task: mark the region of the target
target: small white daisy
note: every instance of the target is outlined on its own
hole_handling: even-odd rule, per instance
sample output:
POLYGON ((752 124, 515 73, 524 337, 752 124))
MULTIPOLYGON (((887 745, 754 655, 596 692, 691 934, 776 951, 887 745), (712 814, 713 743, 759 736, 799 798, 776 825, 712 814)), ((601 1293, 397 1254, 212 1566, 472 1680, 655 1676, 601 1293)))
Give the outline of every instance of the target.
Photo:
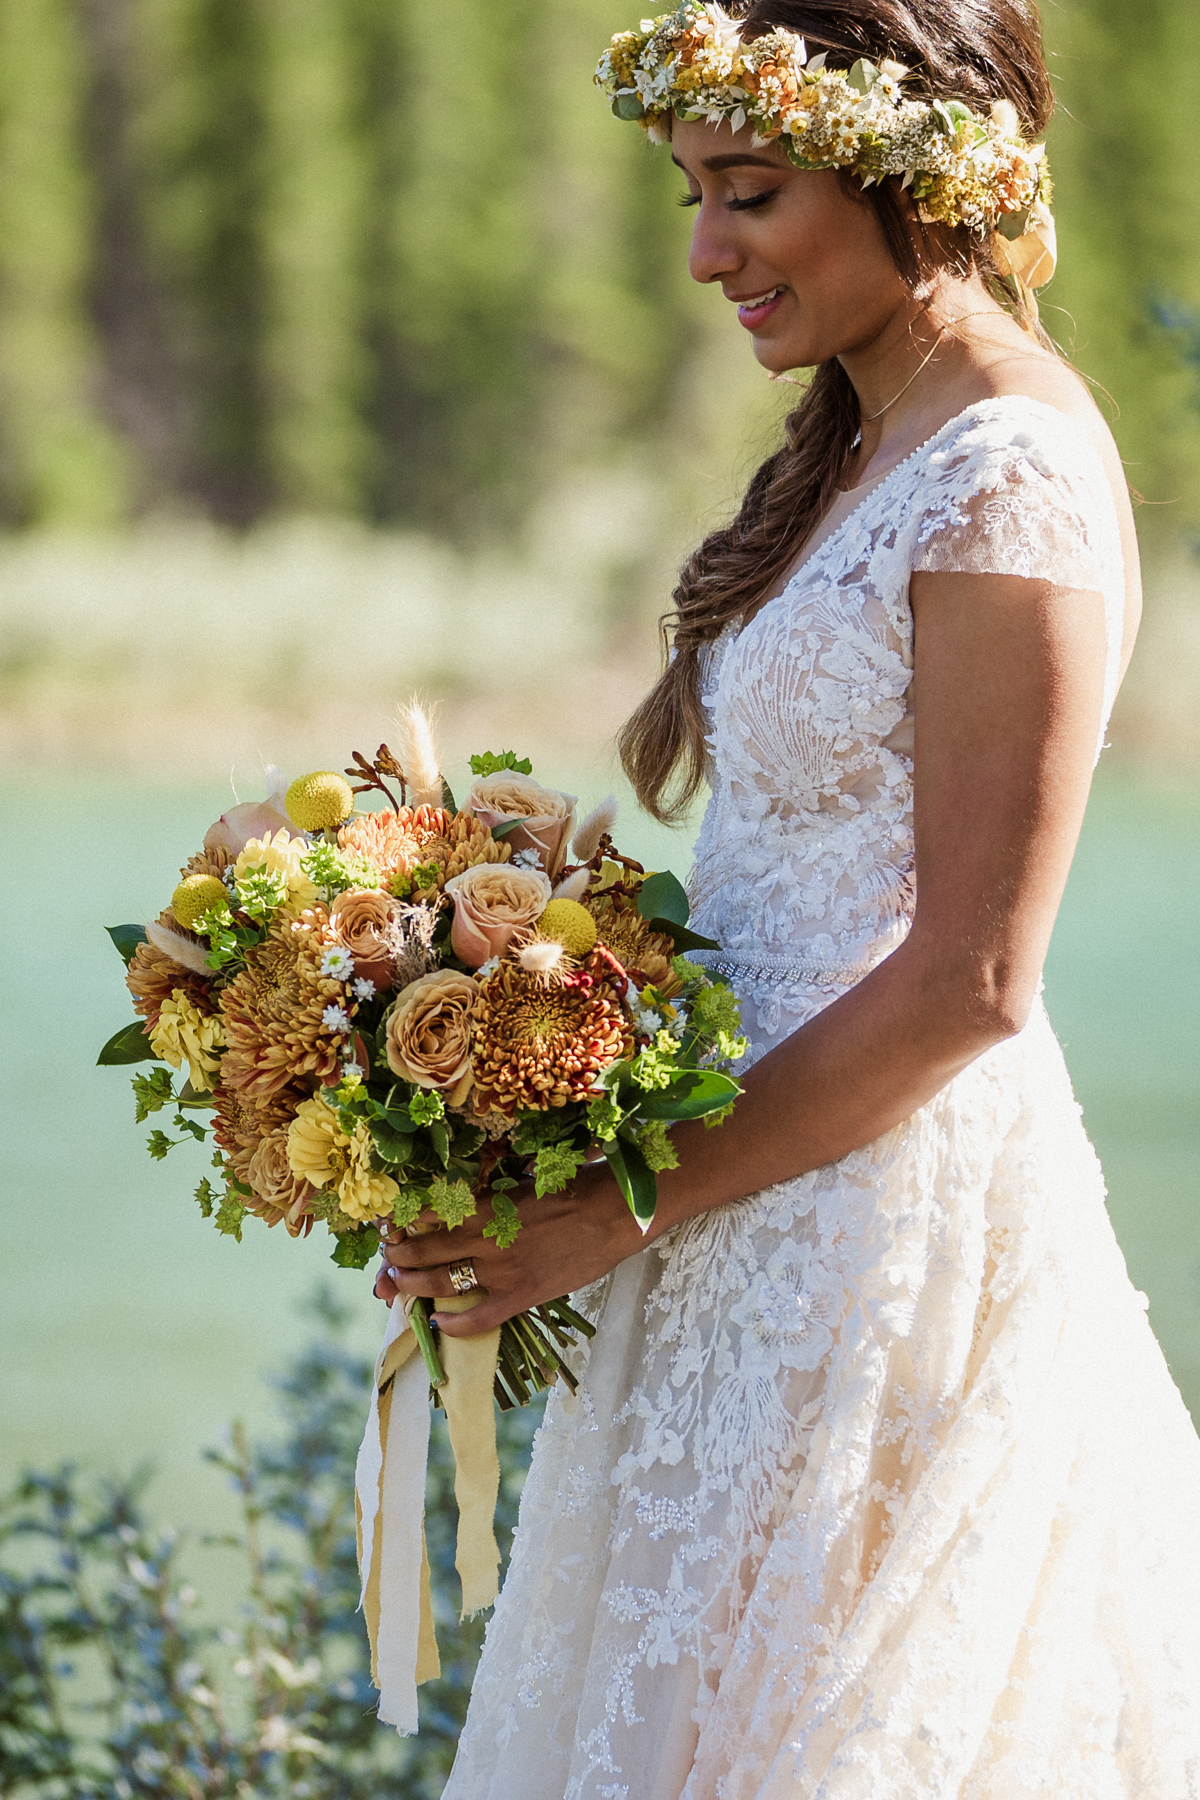
POLYGON ((537 852, 530 848, 525 848, 516 852, 511 859, 511 866, 525 869, 536 870, 540 869, 541 863, 537 852))
POLYGON ((349 1033, 351 1026, 349 1015, 343 1007, 335 1004, 330 1004, 325 1007, 322 1014, 322 1022, 327 1030, 342 1033, 349 1033))
POLYGON ((348 980, 353 976, 354 962, 350 952, 343 946, 334 944, 325 950, 320 968, 321 976, 342 980, 348 980))
POLYGON ((352 990, 356 999, 363 1002, 369 1001, 375 997, 376 991, 375 983, 367 978, 357 978, 352 985, 352 990))

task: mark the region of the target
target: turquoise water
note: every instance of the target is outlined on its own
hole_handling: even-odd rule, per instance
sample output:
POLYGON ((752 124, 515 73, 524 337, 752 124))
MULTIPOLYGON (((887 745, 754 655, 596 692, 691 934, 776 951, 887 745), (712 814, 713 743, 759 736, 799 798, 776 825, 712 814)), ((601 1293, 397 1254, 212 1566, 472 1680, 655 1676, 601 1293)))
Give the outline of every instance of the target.
MULTIPOLYGON (((72 784, 38 781, 0 788, 0 833, 7 848, 6 929, 0 936, 0 1057, 4 1101, 2 1152, 3 1427, 0 1480, 21 1464, 75 1457, 103 1468, 152 1461, 159 1471, 155 1504, 169 1517, 214 1528, 228 1503, 221 1483, 197 1458, 235 1414, 260 1423, 271 1409, 261 1376, 278 1367, 306 1330, 297 1309, 320 1278, 354 1301, 356 1338, 373 1345, 381 1320, 365 1276, 332 1268, 323 1237, 297 1244, 252 1226, 240 1246, 205 1225, 189 1197, 206 1164, 205 1152, 181 1149, 163 1166, 149 1161, 133 1118, 127 1071, 95 1069, 96 1048, 129 1016, 120 963, 101 927, 155 914, 218 806, 211 790, 163 790, 84 778, 72 784)), ((1093 799, 1047 972, 1047 999, 1110 1181, 1112 1214, 1135 1280, 1150 1295, 1152 1320, 1187 1399, 1200 1414, 1200 971, 1196 924, 1200 891, 1200 794, 1162 790, 1108 776, 1093 799)), ((634 825, 621 840, 652 863, 686 867, 686 845, 634 825)))

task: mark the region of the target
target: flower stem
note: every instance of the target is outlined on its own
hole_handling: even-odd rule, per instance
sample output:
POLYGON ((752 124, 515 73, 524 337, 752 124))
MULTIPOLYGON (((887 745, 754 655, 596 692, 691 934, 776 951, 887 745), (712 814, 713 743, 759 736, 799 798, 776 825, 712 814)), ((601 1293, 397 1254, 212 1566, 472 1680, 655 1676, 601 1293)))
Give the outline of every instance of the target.
POLYGON ((448 1378, 442 1364, 430 1320, 432 1302, 423 1298, 417 1298, 408 1311, 409 1321, 422 1353, 432 1387, 436 1389, 446 1385, 448 1378))

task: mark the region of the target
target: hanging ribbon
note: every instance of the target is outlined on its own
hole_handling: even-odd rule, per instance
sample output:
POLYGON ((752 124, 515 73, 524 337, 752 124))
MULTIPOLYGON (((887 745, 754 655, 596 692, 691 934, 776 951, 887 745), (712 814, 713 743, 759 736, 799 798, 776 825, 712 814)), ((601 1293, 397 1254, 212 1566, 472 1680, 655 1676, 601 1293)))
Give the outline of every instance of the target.
MULTIPOLYGON (((406 1313, 394 1302, 376 1364, 369 1417, 356 1468, 356 1506, 363 1609, 370 1641, 372 1677, 380 1693, 379 1718, 405 1736, 417 1732, 417 1685, 440 1674, 430 1594, 430 1575, 423 1525, 430 1421, 428 1374, 406 1313)), ((494 1603, 498 1590, 499 1554, 493 1529, 499 1482, 493 1392, 500 1333, 498 1328, 469 1338, 440 1337, 439 1347, 447 1381, 439 1390, 455 1462, 455 1496, 460 1510, 455 1559, 462 1586, 462 1615, 466 1617, 494 1603)), ((483 1296, 473 1294, 438 1302, 440 1312, 470 1311, 483 1296)))

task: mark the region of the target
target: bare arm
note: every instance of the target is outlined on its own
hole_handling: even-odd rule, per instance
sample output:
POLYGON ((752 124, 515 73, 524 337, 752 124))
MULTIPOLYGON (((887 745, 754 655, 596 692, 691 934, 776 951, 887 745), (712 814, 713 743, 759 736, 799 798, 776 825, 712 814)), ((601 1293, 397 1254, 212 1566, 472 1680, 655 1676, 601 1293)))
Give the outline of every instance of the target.
MULTIPOLYGON (((1032 1004, 1084 811, 1100 721, 1104 667, 1102 597, 1013 577, 924 573, 913 576, 917 910, 907 941, 855 987, 770 1052, 746 1077, 744 1095, 724 1127, 681 1126, 673 1134, 681 1166, 659 1177, 659 1212, 644 1240, 603 1166, 585 1171, 569 1194, 521 1201, 525 1226, 513 1249, 498 1253, 474 1220, 454 1234, 453 1257, 471 1256, 488 1297, 466 1322, 443 1321, 448 1331, 478 1331, 530 1305, 596 1279, 664 1231, 700 1213, 842 1157, 911 1115, 981 1053, 1021 1028, 1032 1004)), ((449 1294, 447 1239, 434 1237, 388 1249, 400 1293, 449 1294)))

